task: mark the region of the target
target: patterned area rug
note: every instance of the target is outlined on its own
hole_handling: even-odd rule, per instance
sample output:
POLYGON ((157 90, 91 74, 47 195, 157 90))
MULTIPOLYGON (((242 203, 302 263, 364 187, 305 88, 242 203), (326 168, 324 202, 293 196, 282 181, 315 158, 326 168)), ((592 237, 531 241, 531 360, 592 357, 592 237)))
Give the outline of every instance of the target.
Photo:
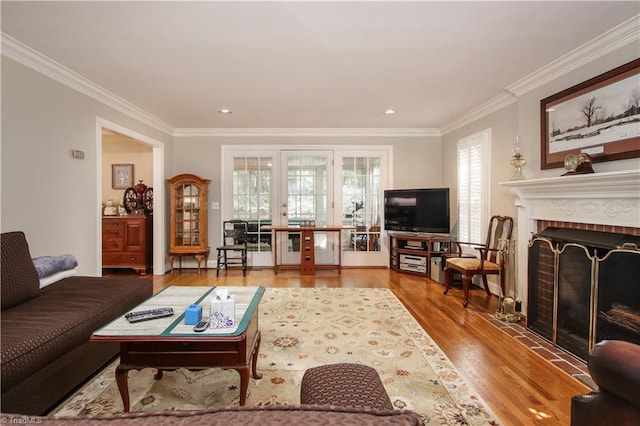
MULTIPOLYGON (((299 404, 300 383, 306 368, 325 364, 346 362, 366 364, 376 368, 395 407, 399 409, 410 409, 420 414, 427 424, 458 425, 496 425, 501 423, 476 392, 469 387, 449 360, 389 289, 337 289, 333 288, 287 289, 267 288, 259 307, 259 321, 262 339, 257 370, 264 375, 260 380, 250 379, 247 405, 299 404)), ((153 380, 155 370, 129 371, 129 387, 132 411, 182 410, 239 404, 239 377, 235 370, 210 369, 194 372, 182 369, 164 373, 162 380, 153 380)), ((54 417, 122 413, 122 402, 115 381, 114 370, 117 363, 113 363, 53 412, 54 417)))

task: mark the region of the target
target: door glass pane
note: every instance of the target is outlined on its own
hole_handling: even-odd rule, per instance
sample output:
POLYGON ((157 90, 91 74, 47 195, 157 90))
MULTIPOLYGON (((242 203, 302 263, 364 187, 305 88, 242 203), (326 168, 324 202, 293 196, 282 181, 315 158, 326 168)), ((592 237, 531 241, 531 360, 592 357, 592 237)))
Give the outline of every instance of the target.
POLYGON ((272 225, 271 205, 272 158, 259 156, 251 157, 235 156, 233 160, 232 202, 233 206, 232 219, 246 220, 249 224, 248 233, 248 251, 271 251, 271 231, 266 228, 272 225))
MULTIPOLYGON (((329 173, 332 155, 329 151, 304 152, 300 151, 284 151, 282 164, 286 165, 283 189, 285 195, 282 214, 286 219, 285 225, 292 226, 298 226, 303 221, 314 221, 317 227, 328 225, 331 218, 329 216, 331 196, 331 177, 329 173)), ((314 254, 316 264, 335 264, 337 253, 337 238, 324 232, 315 231, 314 236, 314 254)), ((278 246, 282 248, 282 252, 277 254, 283 264, 300 264, 300 232, 290 232, 285 234, 286 240, 278 242, 278 246)))
POLYGON ((200 214, 200 202, 198 188, 190 184, 185 184, 176 188, 175 195, 175 203, 176 208, 175 215, 175 237, 174 244, 177 246, 196 246, 200 244, 199 214, 200 214))
POLYGON ((315 220, 316 225, 327 225, 327 156, 297 156, 288 158, 287 164, 288 168, 288 196, 287 200, 288 210, 288 225, 299 225, 301 220, 315 220))
POLYGON ((342 222, 344 226, 355 226, 355 231, 344 233, 343 250, 348 251, 380 251, 380 225, 381 217, 380 202, 382 194, 381 183, 381 159, 378 155, 373 157, 361 156, 343 157, 342 170, 342 222))

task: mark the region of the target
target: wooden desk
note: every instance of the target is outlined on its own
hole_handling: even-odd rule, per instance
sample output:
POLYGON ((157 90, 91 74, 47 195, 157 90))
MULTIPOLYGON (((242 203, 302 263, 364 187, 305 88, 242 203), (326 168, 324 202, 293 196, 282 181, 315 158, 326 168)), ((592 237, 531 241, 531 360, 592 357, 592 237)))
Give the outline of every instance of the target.
POLYGON ((342 245, 341 232, 346 229, 354 229, 351 227, 335 227, 329 226, 307 227, 298 227, 285 226, 281 227, 270 227, 273 234, 274 272, 276 275, 279 270, 290 269, 300 269, 301 275, 315 275, 316 269, 338 269, 339 274, 341 270, 341 261, 342 245), (316 231, 324 233, 334 232, 338 234, 338 263, 329 265, 317 265, 315 262, 314 243, 316 231), (300 265, 282 265, 278 264, 278 234, 283 232, 290 233, 300 233, 301 237, 300 252, 300 265))

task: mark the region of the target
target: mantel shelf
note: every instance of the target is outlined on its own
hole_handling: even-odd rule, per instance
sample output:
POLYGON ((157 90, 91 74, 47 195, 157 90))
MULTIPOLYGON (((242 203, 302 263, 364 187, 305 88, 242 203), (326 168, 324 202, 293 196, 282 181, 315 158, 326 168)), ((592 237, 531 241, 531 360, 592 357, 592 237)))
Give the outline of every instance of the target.
POLYGON ((640 170, 621 171, 574 175, 504 182, 499 184, 509 188, 512 193, 522 200, 534 199, 583 198, 621 198, 640 199, 640 170))

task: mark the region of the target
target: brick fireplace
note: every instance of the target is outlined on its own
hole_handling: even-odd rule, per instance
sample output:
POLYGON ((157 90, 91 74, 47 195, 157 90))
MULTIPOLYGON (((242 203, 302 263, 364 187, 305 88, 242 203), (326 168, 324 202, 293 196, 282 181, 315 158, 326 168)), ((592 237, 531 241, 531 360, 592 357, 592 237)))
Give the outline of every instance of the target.
POLYGON ((548 226, 565 227, 572 227, 609 232, 617 232, 636 236, 640 235, 640 169, 636 170, 618 171, 504 182, 500 185, 507 186, 514 197, 518 212, 514 235, 517 241, 517 259, 515 295, 523 301, 523 312, 526 312, 527 297, 528 245, 532 236, 548 226))
MULTIPOLYGON (((619 241, 631 240, 637 245, 640 235, 640 170, 636 170, 507 182, 501 184, 509 187, 518 208, 517 235, 517 266, 515 287, 511 292, 523 302, 523 312, 528 314, 527 322, 530 329, 580 358, 584 359, 594 343, 605 338, 616 338, 638 342, 639 334, 629 335, 604 328, 610 319, 609 312, 626 315, 626 311, 619 311, 620 306, 627 308, 622 302, 640 299, 638 284, 640 252, 618 253, 619 241), (610 251, 613 257, 603 264, 601 258, 610 251), (621 276, 618 272, 621 266, 629 270, 621 276), (605 283, 598 288, 599 280, 605 283), (630 282, 636 287, 630 290, 630 282)), ((633 304, 632 314, 637 317, 640 307, 633 304)))
MULTIPOLYGON (((619 243, 597 242, 600 237, 610 241, 612 236, 637 242, 640 235, 640 170, 587 174, 507 182, 503 183, 515 197, 515 203, 518 208, 517 231, 517 264, 515 294, 523 303, 523 311, 532 315, 527 320, 529 328, 582 359, 597 339, 616 338, 633 341, 636 337, 627 338, 624 334, 608 337, 597 322, 604 323, 597 296, 598 272, 601 268, 596 253, 605 254, 619 243), (545 234, 545 230, 561 234, 560 240, 566 240, 558 246, 558 242, 540 244, 539 234, 545 234), (586 241, 586 245, 573 243, 572 238, 586 241), (567 249, 559 253, 557 249, 567 243, 567 249), (529 262, 535 266, 529 270, 529 262)), ((637 276, 621 279, 607 271, 612 263, 618 267, 618 260, 604 264, 602 270, 610 275, 601 279, 608 284, 615 281, 637 282, 637 276)), ((639 263, 640 253, 634 252, 630 263, 639 263)), ((611 307, 610 296, 603 294, 599 297, 611 307)), ((612 290, 613 297, 624 298, 617 290, 612 290)), ((637 274, 635 265, 629 273, 637 274)), ((637 289, 632 298, 638 298, 637 289)))

